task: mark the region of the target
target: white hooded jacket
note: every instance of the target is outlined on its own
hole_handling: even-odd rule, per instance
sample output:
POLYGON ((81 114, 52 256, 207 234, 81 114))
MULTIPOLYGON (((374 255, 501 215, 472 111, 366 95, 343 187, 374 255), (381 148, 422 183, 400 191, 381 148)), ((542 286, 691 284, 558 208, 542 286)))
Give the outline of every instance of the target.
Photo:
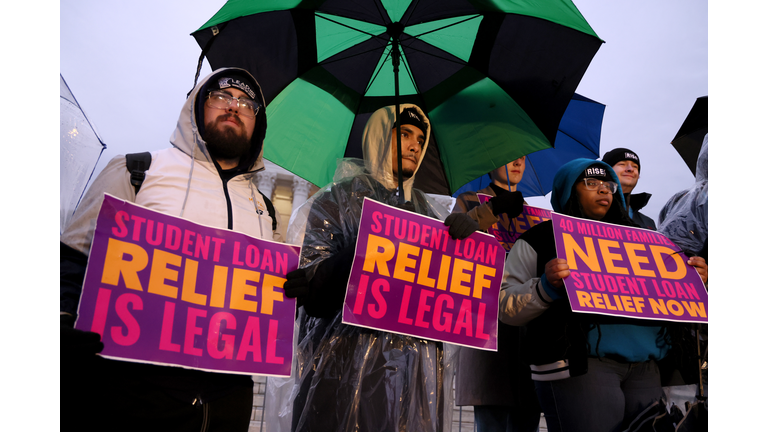
MULTIPOLYGON (((274 232, 265 201, 257 188, 256 173, 264 169, 262 158, 264 137, 266 130, 266 113, 262 108, 257 116, 252 142, 253 150, 250 160, 242 162, 237 175, 226 181, 222 178, 207 149, 199 130, 194 108, 199 106, 198 98, 203 97, 208 83, 229 72, 250 75, 246 70, 234 68, 221 68, 200 81, 182 107, 178 122, 170 140, 173 147, 151 152, 152 161, 138 195, 130 182, 130 173, 126 167, 126 157, 122 155, 113 158, 95 180, 84 196, 74 215, 60 237, 61 242, 84 254, 89 254, 96 221, 105 193, 169 215, 181 217, 202 225, 229 229, 255 237, 282 242, 279 232, 279 215, 275 213, 278 226, 274 232)), ((62 293, 61 310, 72 313, 72 298, 65 300, 62 293)), ((261 90, 257 89, 256 94, 263 104, 261 90)))

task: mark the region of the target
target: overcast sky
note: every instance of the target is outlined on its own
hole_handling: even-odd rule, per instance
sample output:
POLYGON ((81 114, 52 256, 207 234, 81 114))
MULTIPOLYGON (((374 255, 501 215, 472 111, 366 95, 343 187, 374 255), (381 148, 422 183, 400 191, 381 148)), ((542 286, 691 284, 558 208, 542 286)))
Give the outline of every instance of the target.
MULTIPOLYGON (((641 156, 642 171, 637 190, 654 194, 645 212, 656 220, 659 210, 673 193, 691 186, 694 179, 670 143, 697 97, 709 94, 708 80, 718 92, 710 110, 712 143, 711 172, 725 184, 710 219, 720 236, 711 240, 710 262, 720 261, 710 272, 710 280, 718 281, 712 296, 711 316, 729 312, 739 319, 727 332, 720 326, 710 360, 720 393, 714 396, 723 413, 738 411, 740 415, 727 419, 731 429, 741 422, 748 428, 748 403, 758 399, 750 393, 741 398, 730 397, 726 382, 750 383, 748 371, 712 359, 738 360, 751 357, 747 348, 761 345, 746 328, 733 332, 735 325, 747 326, 745 317, 760 317, 762 273, 740 263, 765 237, 748 231, 754 184, 759 185, 765 158, 764 132, 758 130, 766 115, 759 101, 764 100, 764 6, 755 7, 753 2, 712 2, 708 15, 706 0, 575 0, 575 4, 605 43, 597 53, 576 92, 606 104, 600 155, 617 146, 632 148, 641 156), (708 39, 707 18, 714 24, 708 39), (708 59, 708 47, 718 55, 708 59), (735 410, 724 409, 729 400, 735 410), (748 312, 745 303, 757 308, 748 312)), ((166 148, 187 92, 192 88, 200 49, 190 34, 207 21, 225 2, 220 0, 148 1, 79 0, 45 1, 33 3, 34 10, 22 9, 26 3, 5 3, 1 6, 6 23, 2 79, 6 104, 3 121, 7 167, 6 172, 6 226, 33 229, 9 229, 5 247, 17 257, 8 269, 6 305, 16 306, 3 322, 12 339, 7 346, 32 346, 33 351, 8 358, 24 369, 23 377, 54 369, 53 376, 38 384, 47 388, 56 378, 55 335, 50 344, 31 342, 35 337, 17 326, 31 319, 28 311, 35 308, 31 293, 54 291, 56 251, 51 232, 59 226, 58 211, 51 209, 58 200, 46 197, 59 167, 57 153, 51 151, 58 141, 58 84, 57 67, 107 144, 97 171, 116 154, 166 148), (51 280, 30 279, 42 263, 53 270, 51 280), (39 243, 50 245, 51 255, 41 258, 39 243), (42 233, 39 241, 29 233, 42 233)), ((20 401, 39 397, 38 387, 25 378, 14 392, 20 401)), ((55 318, 55 296, 42 312, 55 318)), ((26 412, 16 405, 16 416, 26 412)), ((202 74, 211 71, 206 62, 202 74)))
MULTIPOLYGON (((627 147, 638 153, 641 159, 641 178, 635 192, 648 192, 654 195, 644 212, 654 219, 671 195, 692 185, 694 178, 670 143, 697 97, 708 95, 707 4, 700 0, 657 0, 638 2, 591 0, 576 0, 576 5, 604 42, 586 72, 577 92, 606 105, 601 142, 601 155, 614 147, 627 147)), ((61 4, 60 72, 108 146, 97 167, 97 172, 115 155, 167 147, 186 93, 192 88, 200 49, 190 34, 206 22, 223 5, 224 1, 198 0, 180 2, 139 0, 130 2, 63 0, 61 4)), ((550 208, 548 198, 529 200, 532 204, 550 208)), ((211 72, 206 60, 201 76, 211 72)))

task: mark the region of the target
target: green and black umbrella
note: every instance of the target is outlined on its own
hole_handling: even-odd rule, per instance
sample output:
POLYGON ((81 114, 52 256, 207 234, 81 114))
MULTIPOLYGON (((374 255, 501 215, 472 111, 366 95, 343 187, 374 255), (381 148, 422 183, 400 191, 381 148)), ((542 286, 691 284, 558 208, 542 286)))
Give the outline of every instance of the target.
POLYGON ((511 1, 425 0, 403 1, 390 0, 264 1, 229 0, 218 13, 193 34, 213 69, 231 65, 249 70, 259 81, 266 99, 268 124, 264 157, 316 185, 325 185, 332 179, 338 157, 361 157, 362 130, 370 114, 380 107, 400 103, 413 103, 425 110, 434 128, 427 156, 417 176, 415 187, 431 193, 449 194, 469 181, 522 155, 553 146, 561 117, 586 69, 602 42, 570 0, 511 1))

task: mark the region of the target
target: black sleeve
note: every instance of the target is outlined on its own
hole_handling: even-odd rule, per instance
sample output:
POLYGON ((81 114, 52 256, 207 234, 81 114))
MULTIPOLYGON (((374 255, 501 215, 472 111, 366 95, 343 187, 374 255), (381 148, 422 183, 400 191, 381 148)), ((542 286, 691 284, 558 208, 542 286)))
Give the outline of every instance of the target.
POLYGON ((87 256, 60 241, 60 311, 76 315, 78 305, 81 293, 87 265, 87 256))
POLYGON ((327 318, 333 317, 343 306, 345 294, 356 246, 352 244, 330 257, 318 263, 314 275, 310 281, 310 294, 303 304, 306 314, 312 317, 327 318))

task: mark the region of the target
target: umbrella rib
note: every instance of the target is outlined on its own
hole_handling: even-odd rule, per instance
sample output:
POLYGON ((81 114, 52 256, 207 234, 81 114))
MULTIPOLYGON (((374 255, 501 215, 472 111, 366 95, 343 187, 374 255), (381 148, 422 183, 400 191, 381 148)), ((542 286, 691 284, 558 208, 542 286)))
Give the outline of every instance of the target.
POLYGON ((454 26, 482 16, 483 15, 476 14, 478 15, 471 16, 461 21, 445 25, 445 26, 431 30, 425 32, 417 35, 409 35, 415 38, 419 38, 425 35, 445 29, 454 26))
MULTIPOLYGON (((378 47, 361 52, 338 58, 331 60, 325 60, 319 63, 319 64, 324 65, 344 60, 357 56, 361 55, 381 49, 381 46, 378 46, 378 47)), ((391 44, 388 43, 383 46, 385 47, 391 44)), ((376 39, 380 39, 382 38, 378 38, 376 39)))
MULTIPOLYGON (((387 61, 391 55, 391 48, 382 62, 380 66, 373 76, 365 90, 364 95, 369 90, 372 83, 376 81, 376 79, 381 71, 387 63, 387 61)), ((420 93, 419 90, 409 66, 406 62, 405 64, 405 68, 410 80, 414 87, 417 91, 417 94, 420 93)))
MULTIPOLYGON (((576 137, 568 133, 563 131, 560 129, 558 129, 558 132, 570 138, 574 141, 578 143, 584 148, 591 151, 591 149, 585 145, 576 137)), ((596 155, 599 156, 599 155, 600 154, 596 155)), ((553 147, 554 149, 554 144, 553 147)))
POLYGON ((324 19, 328 21, 339 25, 345 27, 363 34, 365 34, 374 38, 378 38, 378 36, 374 34, 369 33, 357 28, 355 28, 346 24, 333 20, 327 17, 321 15, 315 14, 315 16, 324 19))
MULTIPOLYGON (((414 78, 409 66, 410 66, 408 62, 404 62, 405 68, 410 80, 417 92, 418 93, 420 93, 419 87, 415 81, 415 78, 414 78)), ((404 56, 404 51, 403 54, 404 56)))
POLYGON ((391 54, 391 48, 388 53, 386 55, 379 68, 370 80, 363 94, 366 94, 370 88, 371 84, 376 81, 376 79, 383 68, 386 63, 387 65, 387 59, 389 59, 391 54))
MULTIPOLYGON (((421 50, 417 48, 412 47, 412 44, 407 44, 407 48, 420 53, 430 56, 446 61, 466 66, 467 62, 460 60, 456 60, 455 56, 449 55, 452 57, 446 57, 438 55, 421 50)), ((429 44, 429 45, 434 47, 434 45, 429 44)), ((441 49, 440 51, 445 52, 441 49)))
MULTIPOLYGON (((408 18, 410 19, 417 7, 420 2, 420 0, 416 0, 415 2, 411 2, 411 4, 408 10, 410 13, 408 18)), ((405 17, 401 17, 401 21, 405 21, 403 18, 405 17)))
POLYGON ((386 22, 386 18, 382 12, 379 6, 384 7, 382 6, 384 5, 379 2, 374 2, 375 4, 376 9, 380 17, 382 22, 386 22))
POLYGON ((531 164, 530 167, 533 171, 533 175, 535 179, 534 185, 538 185, 539 190, 535 191, 534 192, 538 194, 540 195, 533 195, 536 196, 545 196, 546 194, 547 193, 542 194, 543 190, 541 186, 541 180, 538 174, 536 167, 531 164))

